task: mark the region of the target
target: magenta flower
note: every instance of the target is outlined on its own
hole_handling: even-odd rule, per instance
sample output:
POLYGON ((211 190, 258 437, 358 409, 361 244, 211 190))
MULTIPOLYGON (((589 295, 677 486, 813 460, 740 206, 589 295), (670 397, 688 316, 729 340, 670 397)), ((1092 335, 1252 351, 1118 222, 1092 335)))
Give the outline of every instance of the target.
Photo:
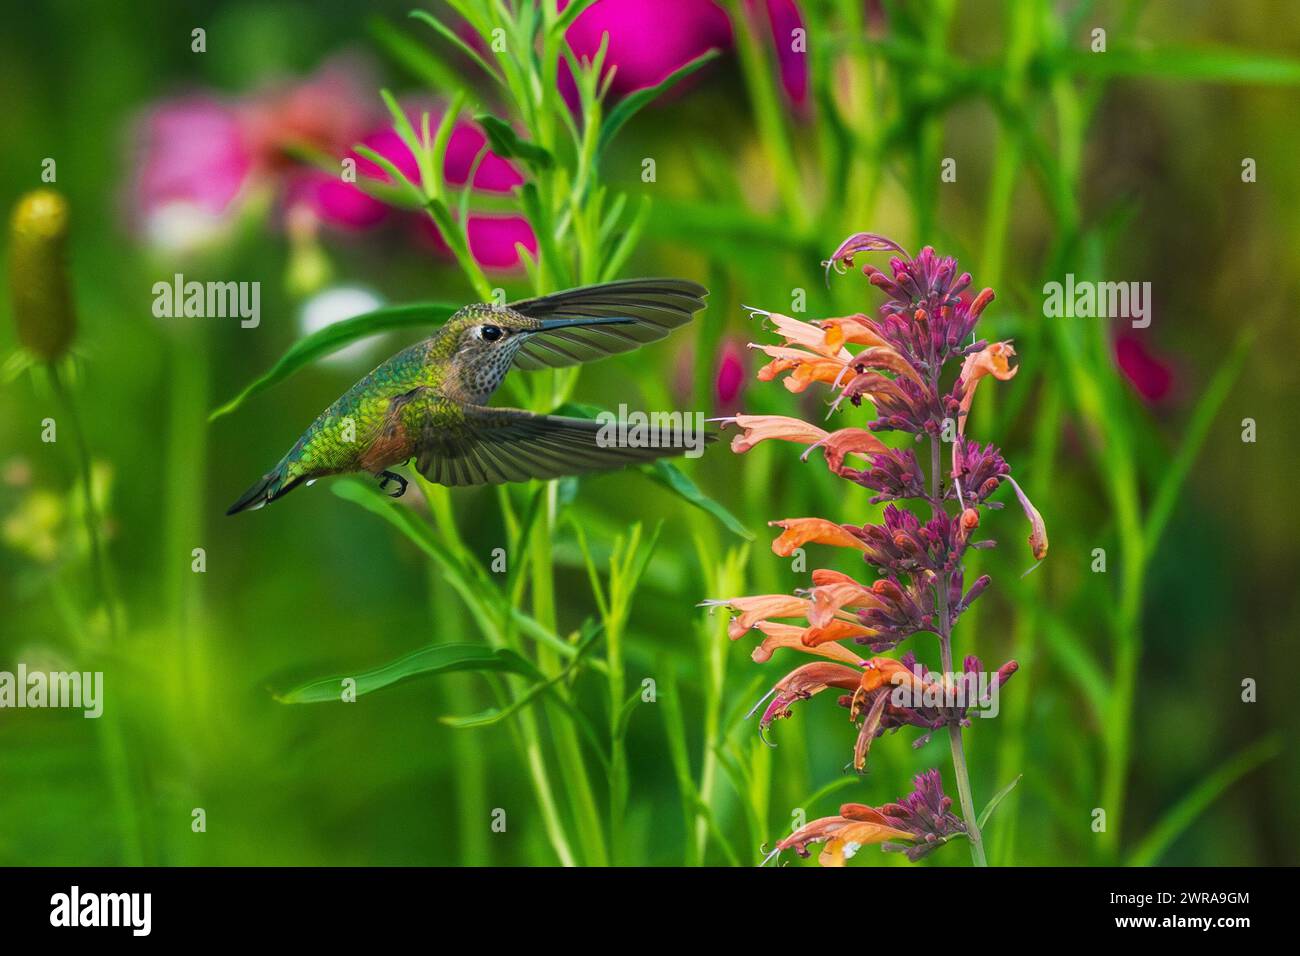
POLYGON ((1141 398, 1152 404, 1158 403, 1167 397, 1173 386, 1173 371, 1169 364, 1149 351, 1140 337, 1132 334, 1119 334, 1115 342, 1115 352, 1116 362, 1121 372, 1141 398))
MULTIPOLYGON (((630 92, 658 84, 677 69, 711 49, 729 49, 733 42, 733 27, 727 12, 713 0, 598 0, 575 20, 565 35, 573 52, 580 58, 592 58, 600 48, 604 33, 610 36, 606 62, 615 69, 610 95, 616 99, 630 92)), ((781 86, 790 102, 801 111, 808 103, 808 70, 805 40, 796 44, 795 30, 804 29, 802 14, 794 0, 753 0, 747 0, 746 11, 761 28, 770 28, 779 67, 781 86)), ((576 91, 566 63, 561 65, 561 91, 571 106, 576 102, 576 91)))
POLYGON ((236 201, 245 198, 256 162, 236 108, 210 96, 192 96, 160 103, 137 127, 135 168, 139 171, 131 188, 133 220, 137 229, 153 244, 174 248, 190 248, 218 232, 236 201))
MULTIPOLYGON (((154 245, 181 252, 197 248, 222 235, 247 201, 260 191, 275 194, 284 217, 303 209, 331 228, 352 232, 374 229, 392 218, 391 208, 334 172, 305 165, 296 155, 299 148, 356 161, 358 178, 388 182, 382 168, 353 152, 358 142, 388 158, 411 182, 420 182, 416 160, 374 105, 373 85, 362 68, 349 61, 335 61, 305 80, 240 100, 227 101, 203 94, 159 103, 141 121, 137 135, 136 179, 132 187, 132 211, 137 229, 154 245)), ((523 217, 474 214, 468 220, 470 253, 488 270, 513 270, 520 266, 518 243, 536 255, 537 240, 523 217)), ((469 122, 460 122, 449 139, 444 172, 449 185, 463 187, 486 140, 482 131, 469 122)), ((479 163, 472 187, 486 192, 507 193, 524 182, 513 164, 489 151, 479 163)), ((423 242, 434 229, 415 227, 423 242)), ((433 246, 445 252, 445 245, 434 235, 433 246)))
MULTIPOLYGON (((523 266, 516 245, 521 244, 535 259, 538 249, 536 237, 528 221, 523 216, 469 214, 467 230, 470 253, 479 264, 489 271, 511 272, 523 266)), ((450 252, 431 220, 422 216, 416 222, 418 233, 423 241, 440 254, 450 256, 450 252)))
MULTIPOLYGON (((610 93, 615 99, 633 91, 658 84, 674 71, 712 48, 728 48, 732 41, 732 28, 726 12, 711 0, 598 0, 576 18, 565 37, 576 57, 590 59, 598 52, 604 33, 610 34, 606 63, 616 69, 610 93)), ((566 67, 561 65, 561 89, 569 104, 576 102, 576 90, 566 67)))
POLYGON ((375 122, 374 110, 366 104, 374 97, 364 69, 350 60, 331 61, 305 80, 240 99, 225 99, 209 94, 192 94, 156 103, 135 125, 133 167, 137 172, 129 190, 132 226, 153 245, 176 251, 189 251, 220 236, 247 201, 260 191, 278 191, 290 181, 286 174, 298 164, 291 151, 299 146, 337 155, 375 122))
MULTIPOLYGON (((359 185, 344 182, 334 176, 313 171, 304 174, 296 200, 309 203, 316 215, 327 224, 347 230, 368 229, 387 219, 390 208, 365 192, 359 185)), ((517 247, 520 243, 535 257, 539 245, 527 220, 521 216, 470 214, 467 229, 470 253, 486 270, 513 271, 522 265, 517 247)), ((481 130, 467 122, 459 122, 449 139, 443 172, 448 183, 458 188, 466 183, 475 160, 487 141, 481 130)), ((419 185, 422 179, 414 156, 392 127, 385 127, 363 138, 361 144, 385 157, 411 182, 419 185)), ((508 161, 490 152, 485 154, 474 175, 473 189, 506 194, 524 182, 521 173, 508 161)), ((441 254, 450 254, 429 218, 421 215, 414 222, 418 237, 441 254)), ((358 177, 388 183, 390 178, 381 167, 353 151, 358 177)))
POLYGON ((1029 547, 1040 562, 1049 550, 1044 520, 1016 482, 998 448, 970 440, 964 432, 978 385, 987 378, 1006 382, 1017 375, 1013 343, 980 341, 973 332, 977 319, 994 297, 991 288, 969 298, 972 275, 960 271, 957 261, 925 247, 915 258, 887 237, 865 232, 849 236, 822 265, 846 272, 862 252, 893 252, 888 273, 868 263, 862 271, 889 297, 874 312, 809 321, 755 309, 785 342, 753 345, 771 359, 757 374, 762 382, 780 379, 796 395, 817 382, 839 393, 831 408, 867 403, 877 416, 865 425, 828 431, 820 425, 781 415, 736 415, 724 421, 741 428, 732 449, 741 454, 764 440, 780 440, 808 446, 803 458, 822 447, 831 473, 875 492, 872 502, 919 499, 930 511, 889 503, 879 523, 856 525, 813 515, 768 522, 782 531, 770 547, 781 558, 813 544, 856 550, 872 568, 871 583, 825 566, 810 571, 812 586, 786 594, 764 594, 704 602, 738 612, 727 631, 734 640, 752 629, 764 635, 753 660, 766 662, 779 647, 830 659, 800 666, 776 684, 760 723, 760 734, 776 718, 790 716, 790 705, 832 688, 848 692, 837 697, 858 729, 851 766, 862 773, 873 739, 907 725, 932 731, 947 727, 962 801, 962 819, 953 814, 935 770, 918 778, 914 795, 880 809, 848 803, 839 815, 810 822, 776 847, 804 852, 810 843, 826 842, 822 863, 837 865, 864 844, 912 841, 911 860, 959 833, 971 839, 973 861, 987 864, 970 790, 961 733, 972 707, 981 704, 1018 669, 1010 660, 988 679, 974 655, 953 672, 952 628, 991 583, 985 574, 966 585, 965 560, 972 550, 994 546, 980 535, 983 511, 1002 506, 989 498, 1009 483, 1030 522, 1029 547), (931 673, 910 653, 899 660, 878 655, 864 661, 853 644, 879 655, 925 631, 937 635, 943 672, 931 673), (928 475, 910 444, 892 450, 875 435, 891 429, 930 439, 928 475), (951 466, 945 462, 944 441, 951 443, 951 466), (786 623, 803 617, 808 625, 786 623))
MULTIPOLYGON (((793 106, 801 111, 807 107, 809 74, 807 57, 806 34, 796 46, 797 31, 805 29, 801 12, 794 0, 764 0, 766 18, 770 26, 779 69, 779 73, 782 89, 793 106)), ((758 6, 757 0, 746 0, 751 16, 756 15, 758 6)))
POLYGON ((734 339, 728 339, 723 342, 718 355, 715 383, 715 397, 718 409, 727 414, 734 412, 748 377, 746 358, 746 351, 734 339))

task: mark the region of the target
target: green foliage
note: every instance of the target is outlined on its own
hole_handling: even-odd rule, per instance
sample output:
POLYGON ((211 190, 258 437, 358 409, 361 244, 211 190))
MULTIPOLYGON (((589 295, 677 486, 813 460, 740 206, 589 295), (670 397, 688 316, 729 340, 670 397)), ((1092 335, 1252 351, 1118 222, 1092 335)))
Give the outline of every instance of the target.
POLYGON ((509 672, 540 679, 535 670, 522 658, 507 649, 491 649, 479 644, 441 644, 420 649, 388 663, 356 673, 318 679, 300 685, 275 696, 280 702, 290 704, 305 703, 338 702, 343 700, 344 680, 355 680, 354 694, 358 697, 376 691, 405 679, 464 670, 509 672))
MULTIPOLYGON (((940 739, 915 749, 912 729, 873 751, 870 775, 840 775, 846 715, 826 694, 775 728, 768 748, 745 712, 800 656, 750 666, 755 635, 728 639, 726 615, 697 608, 699 600, 807 588, 806 576, 769 552, 768 519, 811 514, 877 522, 880 509, 809 462, 762 447, 598 478, 454 492, 416 480, 400 502, 362 481, 332 480, 253 516, 224 520, 221 506, 267 463, 259 458, 365 369, 316 362, 378 332, 431 330, 470 294, 486 300, 502 285, 513 298, 635 274, 686 274, 710 286, 710 311, 667 343, 585 369, 520 376, 511 400, 541 412, 578 400, 713 409, 719 350, 758 338, 740 302, 785 311, 803 289, 809 318, 857 313, 880 301, 860 273, 823 286, 819 263, 844 235, 864 228, 953 252, 996 292, 988 336, 1015 339, 1023 363, 1014 383, 982 391, 977 404, 1049 525, 1054 558, 1024 579, 1020 529, 977 559, 995 583, 964 617, 957 651, 1022 665, 1000 696, 1004 712, 973 732, 972 785, 994 862, 1005 864, 1295 863, 1296 810, 1286 799, 1295 717, 1266 677, 1292 672, 1295 517, 1287 507, 1295 455, 1275 412, 1297 343, 1288 312, 1297 277, 1283 225, 1295 191, 1280 170, 1300 146, 1288 109, 1300 66, 1282 43, 1295 12, 1251 19, 1132 3, 884 4, 883 18, 856 1, 805 3, 809 102, 791 108, 763 6, 729 1, 736 46, 682 65, 656 87, 611 100, 607 48, 582 63, 563 44, 564 32, 589 5, 452 1, 397 21, 312 9, 291 33, 254 5, 242 10, 268 50, 293 49, 300 65, 361 44, 382 57, 374 102, 415 156, 418 178, 361 149, 388 177, 359 184, 406 216, 364 235, 319 232, 338 275, 420 304, 385 308, 297 339, 269 320, 257 331, 147 317, 140 292, 175 271, 262 281, 265 314, 292 318, 299 303, 276 277, 287 255, 272 183, 217 247, 177 261, 127 246, 120 206, 139 159, 104 151, 178 78, 231 100, 274 80, 218 60, 148 45, 156 30, 82 30, 57 5, 12 22, 5 64, 23 94, 5 115, 5 182, 31 183, 37 154, 54 156, 73 211, 70 264, 80 332, 61 393, 8 357, 0 453, 0 670, 43 657, 107 671, 111 705, 100 722, 30 711, 0 723, 0 864, 753 864, 803 816, 833 814, 839 801, 887 802, 926 766, 952 773, 940 739), (1116 368, 1114 326, 1041 317, 1040 288, 1070 271, 1080 278, 1153 279, 1161 312, 1143 340, 1175 370, 1176 387, 1161 404, 1143 404, 1116 368), (471 117, 524 174, 522 189, 490 196, 446 183, 443 170, 452 130, 471 117), (518 275, 489 274, 472 256, 465 227, 471 214, 527 216, 540 246, 518 275), (337 700, 344 675, 366 696, 354 708, 281 706, 283 701, 337 700), (451 252, 436 259, 404 227, 425 215, 451 252), (221 832, 200 838, 185 826, 193 807, 208 807, 221 832), (1239 183, 1240 152, 1260 160, 1259 183, 1239 183), (1238 706, 1242 677, 1260 677, 1260 702, 1238 706), (42 444, 32 424, 57 416, 60 442, 42 444), (509 808, 510 830, 495 834, 484 822, 494 806, 509 808), (561 60, 574 72, 575 109, 560 96, 561 60), (1110 32, 1105 55, 1087 49, 1093 20, 1110 32), (1241 417, 1260 418, 1260 443, 1240 443, 1241 417), (287 689, 280 674, 336 674, 287 689), (658 182, 639 181, 643 156, 658 158, 658 182), (940 161, 958 159, 958 183, 940 183, 940 161), (77 449, 66 398, 80 415, 85 455, 77 449), (1095 807, 1108 810, 1105 834, 1086 825, 1095 807), (1105 574, 1087 566, 1096 547, 1108 552, 1105 574)), ((753 414, 821 414, 812 396, 749 388, 736 401, 753 414)), ((283 161, 336 173, 337 158, 291 140, 283 161)), ((910 865, 896 854, 861 855, 855 865, 910 865)), ((935 645, 920 634, 909 647, 933 667, 935 645)), ((952 847, 921 865, 960 863, 952 847)), ((213 30, 237 15, 219 3, 213 30)), ((122 12, 126 26, 161 13, 122 12)))
POLYGON ((437 303, 414 303, 405 305, 386 307, 329 325, 298 340, 279 358, 271 368, 244 387, 237 395, 211 412, 207 420, 212 421, 234 412, 250 398, 317 360, 340 350, 352 343, 385 332, 417 328, 432 331, 456 310, 456 306, 437 303))

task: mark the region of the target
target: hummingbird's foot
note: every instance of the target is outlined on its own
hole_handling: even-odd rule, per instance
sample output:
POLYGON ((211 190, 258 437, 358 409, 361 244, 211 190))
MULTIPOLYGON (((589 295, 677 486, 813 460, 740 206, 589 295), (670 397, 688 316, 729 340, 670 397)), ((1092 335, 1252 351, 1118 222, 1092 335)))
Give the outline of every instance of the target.
POLYGON ((398 486, 396 491, 389 494, 390 497, 399 498, 403 496, 407 489, 408 485, 408 481, 402 476, 394 472, 385 470, 378 475, 380 480, 379 489, 386 492, 387 486, 391 483, 396 482, 398 486))

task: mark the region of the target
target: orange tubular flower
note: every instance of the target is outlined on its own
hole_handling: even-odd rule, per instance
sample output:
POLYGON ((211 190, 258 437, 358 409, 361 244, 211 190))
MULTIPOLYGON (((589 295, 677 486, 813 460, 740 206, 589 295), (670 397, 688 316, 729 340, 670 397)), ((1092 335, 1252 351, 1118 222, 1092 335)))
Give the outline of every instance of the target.
POLYGON ((793 847, 800 851, 810 843, 826 843, 817 859, 821 866, 840 867, 861 847, 889 842, 911 843, 912 834, 890 825, 885 817, 873 808, 860 804, 846 804, 841 807, 841 816, 820 818, 807 824, 778 844, 774 854, 793 847))
POLYGON ((979 352, 970 355, 965 359, 960 376, 964 390, 958 418, 958 434, 964 434, 964 427, 978 383, 986 375, 991 375, 998 380, 1007 381, 1015 376, 1019 367, 1010 365, 1009 360, 1017 355, 1010 341, 992 343, 979 352))
POLYGON ((769 522, 770 526, 783 528, 783 532, 772 544, 772 551, 779 556, 788 557, 797 549, 808 543, 814 543, 865 550, 865 544, 842 526, 823 518, 798 518, 769 522))
POLYGON ((1013 478, 1006 476, 1011 484, 1024 511, 1031 524, 1031 531, 1028 541, 1035 559, 1041 561, 1047 554, 1049 544, 1044 522, 1041 515, 1024 492, 1013 478))
POLYGON ((882 607, 886 605, 874 591, 858 582, 850 581, 816 586, 810 590, 811 604, 808 614, 809 623, 817 627, 825 627, 842 608, 882 607))
POLYGON ((964 430, 980 380, 988 377, 1007 382, 1019 372, 1013 343, 981 341, 974 328, 994 296, 990 288, 971 296, 972 276, 927 246, 915 258, 889 238, 859 232, 845 240, 823 265, 842 273, 861 252, 890 252, 889 272, 867 265, 862 272, 889 298, 869 316, 863 313, 810 322, 755 309, 781 341, 751 345, 771 360, 757 374, 765 382, 782 376, 785 389, 798 393, 819 382, 836 393, 829 408, 834 415, 869 402, 875 416, 862 427, 826 428, 788 416, 739 414, 720 421, 740 427, 731 447, 740 454, 769 438, 803 445, 802 461, 820 448, 832 474, 873 493, 870 504, 889 503, 879 523, 843 524, 817 516, 770 521, 780 532, 772 543, 773 554, 787 558, 809 543, 857 550, 874 572, 865 582, 837 570, 817 569, 791 596, 771 594, 705 603, 728 606, 736 613, 727 632, 733 639, 756 630, 762 635, 752 660, 766 663, 779 647, 822 658, 787 672, 754 707, 763 741, 775 720, 792 717, 792 706, 834 687, 856 733, 851 766, 864 772, 874 740, 908 726, 924 731, 918 746, 942 729, 952 749, 963 813, 956 816, 935 769, 917 777, 913 794, 883 807, 846 803, 837 815, 812 821, 779 843, 769 859, 790 847, 806 857, 809 844, 822 843, 821 864, 840 866, 862 846, 878 844, 916 860, 957 835, 970 838, 973 863, 984 865, 986 858, 964 757, 962 732, 975 712, 993 717, 994 692, 1018 669, 1015 661, 1006 662, 991 679, 976 655, 957 658, 959 673, 932 671, 918 660, 916 645, 898 660, 880 655, 919 635, 934 635, 946 671, 954 666, 953 626, 990 584, 988 574, 967 580, 969 553, 995 544, 983 537, 984 509, 1002 507, 989 499, 1009 480, 1030 522, 1029 546, 1041 561, 1049 545, 1042 516, 1015 482, 999 448, 965 439, 964 430), (912 447, 890 448, 879 436, 892 430, 926 443, 936 465, 927 469, 912 447), (942 440, 954 438, 950 471, 937 466, 942 440), (917 501, 930 515, 903 503, 917 501))
POLYGON ((859 428, 846 428, 831 432, 810 423, 792 417, 737 414, 731 418, 716 419, 724 425, 735 424, 743 430, 732 439, 731 448, 734 453, 745 453, 763 441, 780 440, 807 445, 807 449, 801 457, 805 461, 814 449, 822 449, 829 468, 836 474, 843 474, 846 456, 854 455, 869 463, 871 455, 888 451, 888 447, 868 430, 859 428))
POLYGON ((813 629, 763 620, 754 627, 764 635, 764 639, 751 654, 751 659, 757 663, 765 663, 770 660, 774 651, 779 648, 786 648, 852 665, 860 663, 863 656, 835 641, 812 643, 806 638, 813 629))
POLYGON ((808 846, 815 843, 826 843, 818 859, 821 866, 841 866, 863 846, 880 844, 885 851, 903 852, 914 862, 955 837, 966 835, 966 825, 951 811, 952 801, 944 794, 938 770, 932 770, 914 777, 914 791, 897 801, 877 808, 858 803, 842 804, 839 815, 811 821, 780 842, 762 863, 767 863, 786 849, 793 849, 802 856, 809 856, 808 846))
POLYGON ((715 607, 724 606, 740 613, 730 621, 728 636, 734 641, 761 621, 773 618, 807 617, 810 603, 808 599, 786 594, 774 594, 705 601, 700 606, 715 607))
POLYGON ((805 460, 815 447, 823 447, 827 463, 833 473, 841 474, 844 468, 844 460, 847 455, 852 454, 867 460, 869 455, 886 452, 888 448, 873 434, 867 430, 858 428, 844 428, 831 433, 812 445, 802 456, 805 460))
POLYGON ((788 344, 802 346, 828 358, 835 358, 847 363, 852 356, 842 344, 836 345, 831 344, 823 328, 816 324, 806 322, 776 313, 765 312, 761 310, 751 310, 752 314, 765 316, 775 327, 777 332, 785 338, 788 344))
POLYGON ((860 624, 837 618, 822 626, 812 625, 803 632, 802 641, 805 647, 814 648, 847 639, 867 638, 875 635, 877 632, 860 624))
POLYGON ((827 431, 815 425, 787 416, 739 414, 729 419, 719 419, 725 424, 736 423, 743 431, 732 439, 731 448, 734 453, 744 453, 765 440, 782 440, 805 444, 811 444, 824 441, 830 436, 827 431))
POLYGON ((815 382, 835 385, 841 381, 850 367, 845 360, 822 356, 800 349, 787 346, 749 344, 749 348, 761 351, 774 360, 759 370, 757 376, 760 381, 770 381, 786 371, 792 373, 782 382, 790 392, 799 393, 815 382))
POLYGON ((817 323, 825 334, 825 343, 827 348, 839 348, 849 343, 893 349, 885 340, 870 327, 865 316, 860 314, 855 316, 822 320, 817 323))

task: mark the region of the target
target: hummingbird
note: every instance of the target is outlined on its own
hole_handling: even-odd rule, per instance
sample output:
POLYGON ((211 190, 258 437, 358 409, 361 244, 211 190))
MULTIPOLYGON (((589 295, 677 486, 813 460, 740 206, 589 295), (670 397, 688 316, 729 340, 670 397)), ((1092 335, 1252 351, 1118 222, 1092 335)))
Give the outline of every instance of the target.
POLYGON ((503 305, 475 303, 456 311, 436 333, 389 358, 359 381, 317 417, 277 465, 240 496, 226 513, 254 510, 319 477, 351 472, 370 473, 379 479, 379 489, 399 498, 406 491, 407 479, 390 469, 414 459, 416 470, 432 483, 454 486, 546 479, 620 467, 682 452, 685 443, 677 436, 660 436, 655 447, 624 447, 597 440, 602 426, 596 421, 486 405, 511 368, 527 370, 572 366, 631 350, 664 337, 704 307, 705 287, 683 279, 631 279, 583 287, 503 305))

